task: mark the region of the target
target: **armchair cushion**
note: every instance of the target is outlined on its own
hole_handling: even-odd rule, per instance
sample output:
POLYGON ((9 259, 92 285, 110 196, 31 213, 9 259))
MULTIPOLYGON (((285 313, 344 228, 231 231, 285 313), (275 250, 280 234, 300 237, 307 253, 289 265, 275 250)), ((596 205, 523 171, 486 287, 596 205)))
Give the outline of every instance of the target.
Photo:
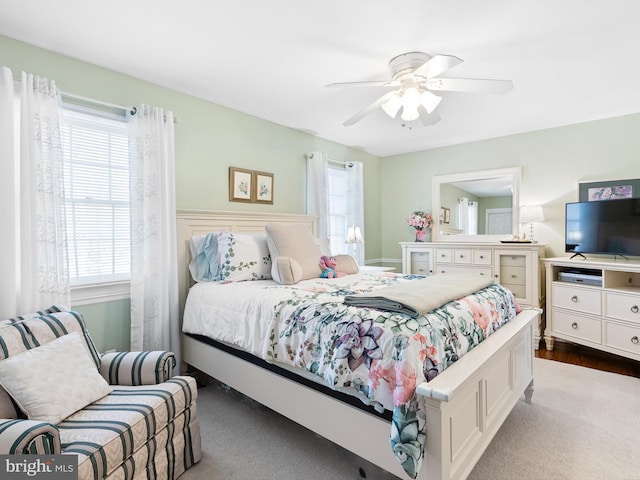
POLYGON ((40 420, 56 424, 70 415, 110 393, 112 389, 99 373, 90 357, 78 332, 72 332, 43 345, 12 356, 0 362, 0 383, 14 399, 30 420, 40 420))
POLYGON ((100 373, 110 385, 124 385, 128 386, 143 385, 155 385, 169 380, 173 375, 173 369, 176 363, 175 356, 172 352, 160 351, 153 351, 151 352, 114 352, 103 354, 101 358, 100 373))

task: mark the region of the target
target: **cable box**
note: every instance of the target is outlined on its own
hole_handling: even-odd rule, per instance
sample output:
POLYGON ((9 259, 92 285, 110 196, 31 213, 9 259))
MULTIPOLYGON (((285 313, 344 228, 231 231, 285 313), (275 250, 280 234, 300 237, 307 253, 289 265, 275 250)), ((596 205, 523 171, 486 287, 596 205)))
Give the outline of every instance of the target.
POLYGON ((584 273, 580 273, 567 271, 563 271, 558 273, 559 280, 565 282, 577 283, 598 286, 602 286, 602 275, 584 273))

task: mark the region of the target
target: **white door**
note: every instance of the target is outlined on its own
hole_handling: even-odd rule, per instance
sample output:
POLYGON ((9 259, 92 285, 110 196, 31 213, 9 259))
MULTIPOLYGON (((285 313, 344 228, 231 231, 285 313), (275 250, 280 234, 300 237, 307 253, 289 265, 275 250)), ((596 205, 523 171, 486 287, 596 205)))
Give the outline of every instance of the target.
POLYGON ((512 208, 499 208, 497 209, 486 209, 486 234, 491 235, 505 235, 512 234, 512 208))

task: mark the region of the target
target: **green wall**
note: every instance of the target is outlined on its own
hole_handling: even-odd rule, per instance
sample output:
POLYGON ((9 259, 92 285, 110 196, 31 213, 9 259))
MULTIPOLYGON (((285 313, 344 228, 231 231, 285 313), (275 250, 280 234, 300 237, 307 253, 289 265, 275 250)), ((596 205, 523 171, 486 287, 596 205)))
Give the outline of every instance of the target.
MULTIPOLYGON (((305 152, 323 151, 336 161, 355 160, 364 162, 366 258, 372 261, 382 258, 385 264, 400 267, 400 248, 397 242, 413 240, 414 234, 405 219, 412 211, 420 209, 431 212, 431 180, 434 175, 518 166, 522 166, 521 204, 543 204, 546 221, 536 227, 536 238, 547 245, 547 255, 562 255, 564 251, 564 203, 577 200, 577 182, 640 177, 640 114, 631 115, 395 156, 380 158, 141 80, 0 36, 0 64, 11 68, 15 75, 22 70, 55 79, 62 91, 117 104, 147 103, 172 110, 179 120, 176 126, 176 198, 178 208, 305 213, 305 152), (275 173, 274 206, 228 203, 228 169, 229 165, 275 173)), ((100 349, 122 349, 128 346, 128 301, 82 306, 100 349)))
MULTIPOLYGON (((0 66, 8 66, 17 78, 21 71, 42 75, 54 80, 62 91, 106 102, 124 105, 147 103, 172 111, 178 120, 175 127, 176 161, 176 204, 178 209, 202 209, 291 213, 306 213, 306 152, 325 151, 331 158, 338 161, 360 161, 364 163, 366 259, 379 259, 381 250, 380 237, 380 160, 375 156, 289 128, 248 115, 120 73, 67 57, 0 35, 0 66), (228 166, 234 166, 274 173, 274 205, 234 203, 228 201, 228 166)), ((103 304, 82 306, 77 309, 86 313, 96 341, 105 349, 128 349, 129 335, 128 302, 110 302, 103 304)))
POLYGON ((431 184, 433 175, 522 166, 522 175, 520 194, 520 205, 543 205, 545 222, 535 226, 535 235, 538 241, 547 244, 547 256, 564 256, 564 203, 578 200, 578 181, 640 178, 640 113, 625 116, 458 145, 384 158, 381 163, 382 193, 382 255, 388 259, 399 259, 401 254, 398 242, 412 240, 412 234, 405 221, 407 214, 419 208, 431 212, 431 184), (403 195, 397 195, 398 185, 402 185, 403 195))

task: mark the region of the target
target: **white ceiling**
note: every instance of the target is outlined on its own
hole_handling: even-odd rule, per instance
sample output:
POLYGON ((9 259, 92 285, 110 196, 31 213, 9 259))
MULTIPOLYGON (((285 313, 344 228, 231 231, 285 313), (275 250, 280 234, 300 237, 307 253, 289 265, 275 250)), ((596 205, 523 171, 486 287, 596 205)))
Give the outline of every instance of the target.
POLYGON ((392 2, 388 0, 114 0, 0 0, 0 34, 7 36, 189 94, 317 136, 383 156, 640 112, 640 1, 634 0, 409 0, 392 2), (441 76, 510 79, 515 88, 506 95, 444 93, 438 110, 443 120, 434 126, 424 127, 417 122, 410 130, 378 110, 350 128, 341 123, 386 91, 380 88, 323 88, 331 82, 388 79, 387 63, 393 56, 410 51, 456 55, 465 62, 441 76))

